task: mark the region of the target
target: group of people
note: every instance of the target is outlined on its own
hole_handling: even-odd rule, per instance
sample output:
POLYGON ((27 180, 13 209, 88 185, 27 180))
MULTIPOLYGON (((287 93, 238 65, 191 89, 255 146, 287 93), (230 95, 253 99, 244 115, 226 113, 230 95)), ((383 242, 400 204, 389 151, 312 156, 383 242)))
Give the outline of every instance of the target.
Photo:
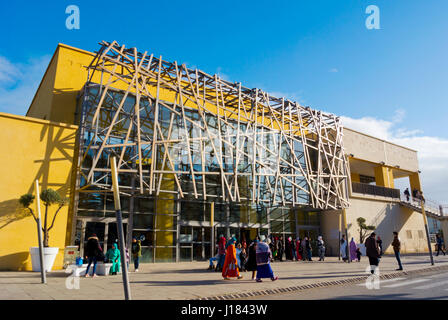
MULTIPOLYGON (((424 204, 425 200, 425 199, 423 195, 423 192, 417 189, 413 189, 412 194, 412 198, 415 200, 421 200, 424 204)), ((408 201, 409 202, 411 194, 410 193, 409 188, 406 188, 404 192, 403 192, 406 197, 406 201, 408 201)))
MULTIPOLYGON (((360 247, 355 241, 353 237, 351 239, 350 243, 348 244, 345 238, 345 235, 342 235, 340 242, 340 254, 344 262, 348 262, 347 248, 347 244, 349 246, 348 249, 351 261, 355 261, 359 262, 361 261, 362 253, 360 247)), ((378 235, 375 240, 379 250, 380 258, 383 254, 383 252, 382 239, 378 235)))
MULTIPOLYGON (((283 256, 285 256, 286 260, 297 261, 312 261, 312 242, 311 238, 305 237, 303 239, 288 237, 285 243, 283 241, 283 236, 278 237, 271 237, 267 239, 271 255, 270 262, 279 261, 283 261, 283 256)), ((218 242, 217 252, 215 256, 209 259, 209 265, 208 270, 222 271, 226 254, 226 241, 225 236, 221 235, 218 242), (215 260, 217 263, 215 268, 214 264, 215 260)), ((237 264, 240 271, 246 271, 245 261, 248 259, 248 250, 245 239, 240 243, 236 244, 236 254, 237 264)), ((319 236, 316 241, 317 250, 319 261, 324 261, 325 257, 325 244, 322 236, 319 236)))
MULTIPOLYGON (((284 246, 283 243, 283 237, 282 236, 278 237, 274 237, 270 244, 270 248, 273 253, 273 260, 283 261, 283 254, 285 254, 286 260, 297 261, 312 261, 312 240, 308 237, 304 237, 303 239, 297 238, 288 237, 284 246)), ((318 250, 319 261, 323 261, 325 258, 325 245, 321 235, 316 241, 317 250, 318 250)))
MULTIPOLYGON (((375 270, 378 266, 381 258, 383 254, 382 247, 382 241, 379 236, 377 238, 375 232, 372 232, 366 240, 365 239, 366 254, 369 260, 369 263, 371 267, 371 273, 374 274, 375 270)), ((392 245, 394 252, 398 265, 397 271, 403 270, 403 266, 402 266, 400 254, 401 246, 401 242, 398 236, 398 232, 394 231, 393 234, 393 238, 392 245)))
MULTIPOLYGON (((110 268, 109 275, 116 275, 120 272, 121 266, 121 253, 118 246, 118 241, 115 241, 107 251, 105 255, 96 234, 92 234, 88 239, 84 252, 85 257, 88 262, 87 268, 85 273, 85 277, 89 277, 89 271, 92 264, 93 264, 92 277, 96 277, 96 272, 97 262, 101 261, 112 264, 110 268)), ((141 256, 141 241, 136 238, 133 238, 131 251, 133 259, 134 265, 134 271, 138 272, 140 258, 141 256)), ((125 251, 126 253, 126 262, 129 270, 129 251, 126 247, 125 251)))
POLYGON ((246 249, 246 245, 245 241, 236 245, 237 238, 233 237, 226 241, 225 237, 221 234, 218 245, 218 254, 214 257, 210 259, 210 264, 209 269, 212 270, 221 271, 224 280, 229 280, 232 278, 242 279, 243 277, 240 273, 240 271, 252 271, 252 279, 262 283, 262 278, 269 278, 273 281, 279 279, 274 274, 270 264, 273 258, 271 249, 269 245, 271 240, 263 235, 259 238, 258 236, 246 249), (217 261, 216 267, 214 267, 213 261, 217 261))

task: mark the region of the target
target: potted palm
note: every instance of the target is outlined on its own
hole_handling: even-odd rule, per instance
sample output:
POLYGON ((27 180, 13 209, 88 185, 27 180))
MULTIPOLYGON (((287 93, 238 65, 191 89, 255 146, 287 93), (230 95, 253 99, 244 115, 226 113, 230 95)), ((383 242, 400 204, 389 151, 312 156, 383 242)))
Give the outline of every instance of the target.
MULTIPOLYGON (((67 203, 67 199, 60 196, 57 192, 52 189, 46 189, 41 192, 40 197, 45 206, 45 211, 42 229, 43 234, 44 256, 44 264, 47 272, 51 272, 57 253, 59 252, 59 248, 49 246, 49 232, 54 226, 57 216, 60 211, 67 203), (54 205, 57 205, 57 209, 50 224, 49 223, 49 208, 54 205)), ((20 197, 19 202, 24 208, 28 209, 37 224, 37 218, 33 210, 30 206, 33 203, 35 196, 31 194, 25 194, 20 197)), ((32 271, 40 272, 39 247, 30 247, 30 253, 32 261, 32 271)))

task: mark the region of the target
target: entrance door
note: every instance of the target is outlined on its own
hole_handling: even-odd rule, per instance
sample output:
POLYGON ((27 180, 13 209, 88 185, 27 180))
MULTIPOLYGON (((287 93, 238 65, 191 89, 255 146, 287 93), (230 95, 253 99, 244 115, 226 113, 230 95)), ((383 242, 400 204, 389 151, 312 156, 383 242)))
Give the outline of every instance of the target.
POLYGON ((308 227, 303 229, 299 228, 299 236, 302 241, 305 237, 308 237, 309 240, 310 238, 312 250, 312 256, 317 255, 317 238, 319 235, 320 231, 318 227, 314 228, 312 228, 308 227))
MULTIPOLYGON (((84 254, 84 249, 86 245, 89 238, 94 234, 98 237, 99 243, 105 253, 118 238, 118 234, 116 220, 112 218, 99 220, 92 218, 88 218, 86 219, 78 219, 76 226, 76 234, 75 245, 79 240, 80 253, 84 254)), ((125 244, 127 237, 127 221, 124 221, 123 226, 124 235, 125 239, 125 244)))
POLYGON ((84 239, 84 249, 89 239, 92 235, 97 234, 95 235, 98 237, 99 243, 104 252, 105 246, 104 248, 105 230, 106 224, 101 222, 86 222, 85 232, 84 239))

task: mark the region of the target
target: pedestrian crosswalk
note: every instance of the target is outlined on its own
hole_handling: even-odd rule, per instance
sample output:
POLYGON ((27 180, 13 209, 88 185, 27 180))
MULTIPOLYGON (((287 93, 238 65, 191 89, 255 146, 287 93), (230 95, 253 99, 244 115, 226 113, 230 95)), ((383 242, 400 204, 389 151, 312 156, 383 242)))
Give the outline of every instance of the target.
POLYGON ((397 287, 406 286, 412 284, 414 284, 427 281, 430 279, 414 279, 416 280, 411 280, 405 281, 390 285, 383 286, 381 287, 388 288, 393 288, 397 287))
MULTIPOLYGON (((441 287, 442 286, 447 286, 446 290, 448 290, 448 281, 446 278, 440 280, 441 274, 435 274, 437 275, 426 276, 422 278, 410 278, 400 277, 392 279, 384 280, 379 281, 381 288, 397 288, 409 286, 412 286, 412 289, 424 290, 441 287), (439 277, 439 279, 436 278, 439 277)), ((365 283, 361 283, 357 286, 365 286, 365 283)))
MULTIPOLYGON (((417 287, 414 288, 416 289, 429 289, 437 287, 448 284, 448 280, 446 281, 441 281, 435 282, 425 285, 417 287)), ((447 288, 446 290, 448 290, 447 288)))

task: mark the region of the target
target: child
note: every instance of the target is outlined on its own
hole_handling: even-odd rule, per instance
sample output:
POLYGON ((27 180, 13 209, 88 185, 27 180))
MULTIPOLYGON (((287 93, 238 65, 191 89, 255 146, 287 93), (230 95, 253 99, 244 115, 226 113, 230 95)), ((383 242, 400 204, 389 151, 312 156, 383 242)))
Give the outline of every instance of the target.
POLYGON ((361 253, 359 247, 356 249, 357 261, 360 262, 361 258, 361 253))

